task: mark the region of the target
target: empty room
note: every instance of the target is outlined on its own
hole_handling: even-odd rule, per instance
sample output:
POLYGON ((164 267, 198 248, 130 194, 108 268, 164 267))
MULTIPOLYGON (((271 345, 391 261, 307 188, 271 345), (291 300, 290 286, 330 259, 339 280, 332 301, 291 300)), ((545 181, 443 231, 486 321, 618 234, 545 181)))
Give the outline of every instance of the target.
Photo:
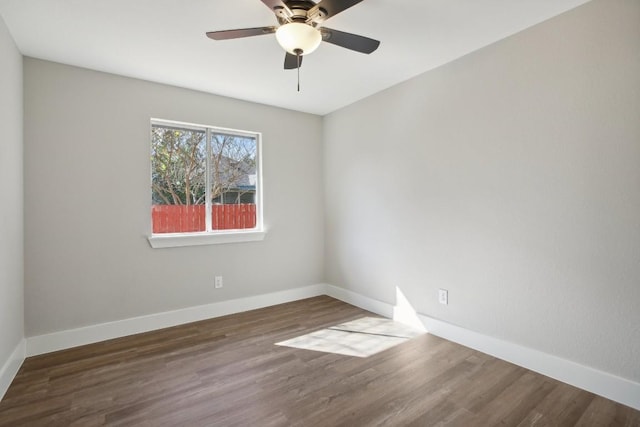
POLYGON ((242 0, 154 1, 0 0, 0 272, 0 426, 640 426, 640 1, 636 0, 242 0))

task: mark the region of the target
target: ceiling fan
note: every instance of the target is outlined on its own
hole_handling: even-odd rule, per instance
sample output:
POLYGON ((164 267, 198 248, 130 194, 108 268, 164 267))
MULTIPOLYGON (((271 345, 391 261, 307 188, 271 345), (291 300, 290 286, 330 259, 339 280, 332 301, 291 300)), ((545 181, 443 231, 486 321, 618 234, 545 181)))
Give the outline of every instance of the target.
POLYGON ((275 33, 278 42, 286 52, 284 63, 284 69, 299 69, 302 62, 302 56, 312 53, 323 41, 345 48, 359 52, 369 54, 376 50, 381 42, 367 37, 331 29, 323 26, 324 21, 353 6, 364 0, 322 0, 317 4, 310 0, 262 0, 263 3, 273 11, 278 22, 279 26, 271 26, 206 32, 207 37, 216 40, 223 40, 263 35, 275 33))

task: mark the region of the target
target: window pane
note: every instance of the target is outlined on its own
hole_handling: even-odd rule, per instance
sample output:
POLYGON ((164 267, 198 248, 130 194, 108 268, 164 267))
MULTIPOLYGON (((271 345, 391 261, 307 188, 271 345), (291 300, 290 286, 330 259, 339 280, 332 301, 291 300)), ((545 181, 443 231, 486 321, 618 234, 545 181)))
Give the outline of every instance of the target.
POLYGON ((152 149, 151 154, 152 176, 152 213, 153 233, 175 233, 205 231, 206 173, 206 131, 156 125, 152 125, 152 149))
POLYGON ((211 132, 211 155, 210 194, 212 205, 212 230, 239 229, 256 228, 257 153, 257 142, 255 137, 211 132))

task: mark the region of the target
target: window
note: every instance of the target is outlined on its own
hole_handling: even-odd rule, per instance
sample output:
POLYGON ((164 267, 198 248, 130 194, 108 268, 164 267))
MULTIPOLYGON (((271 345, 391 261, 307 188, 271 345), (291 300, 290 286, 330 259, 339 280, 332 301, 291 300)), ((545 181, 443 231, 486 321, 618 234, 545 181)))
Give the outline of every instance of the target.
POLYGON ((260 134, 256 133, 153 119, 151 123, 151 211, 152 233, 149 239, 152 247, 164 247, 261 240, 264 236, 261 211, 260 134))

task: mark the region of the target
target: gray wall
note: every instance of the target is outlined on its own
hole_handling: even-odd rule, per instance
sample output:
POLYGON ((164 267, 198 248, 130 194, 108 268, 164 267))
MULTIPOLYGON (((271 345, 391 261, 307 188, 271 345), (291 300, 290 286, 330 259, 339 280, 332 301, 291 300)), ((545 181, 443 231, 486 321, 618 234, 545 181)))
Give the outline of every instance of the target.
POLYGON ((0 369, 24 336, 23 319, 23 157, 23 139, 22 135, 23 123, 22 94, 23 90, 22 57, 0 16, 0 128, 1 132, 0 143, 0 181, 2 185, 2 200, 0 204, 0 369))
POLYGON ((404 293, 417 311, 478 332, 527 346, 640 382, 640 80, 640 2, 633 0, 598 0, 588 4, 325 117, 326 271, 328 282, 385 302, 394 303, 396 286, 404 293), (437 288, 449 289, 450 306, 437 303, 437 288))
POLYGON ((323 226, 322 175, 321 117, 314 116, 157 84, 26 58, 25 63, 25 265, 26 331, 29 336, 159 312, 320 283, 323 278, 323 226), (213 125, 263 133, 264 215, 268 233, 264 241, 259 242, 151 250, 146 238, 150 230, 150 117, 213 125), (224 289, 214 290, 214 275, 224 276, 224 289))

